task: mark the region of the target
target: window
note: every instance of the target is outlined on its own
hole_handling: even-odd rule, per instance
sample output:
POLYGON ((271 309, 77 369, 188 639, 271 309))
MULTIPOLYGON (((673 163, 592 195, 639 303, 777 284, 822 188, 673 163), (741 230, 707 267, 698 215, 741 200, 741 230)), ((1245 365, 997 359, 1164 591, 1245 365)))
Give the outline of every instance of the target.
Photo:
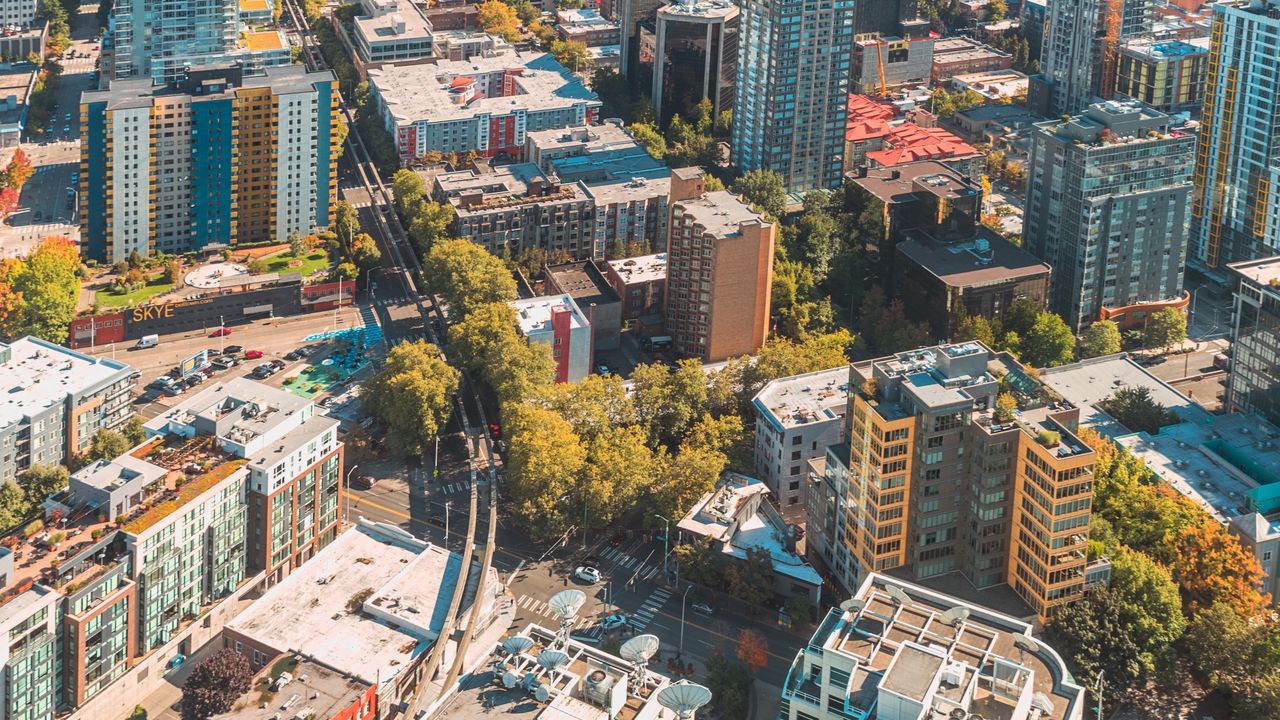
POLYGON ((793 438, 792 445, 800 445, 803 441, 803 436, 798 435, 793 438))

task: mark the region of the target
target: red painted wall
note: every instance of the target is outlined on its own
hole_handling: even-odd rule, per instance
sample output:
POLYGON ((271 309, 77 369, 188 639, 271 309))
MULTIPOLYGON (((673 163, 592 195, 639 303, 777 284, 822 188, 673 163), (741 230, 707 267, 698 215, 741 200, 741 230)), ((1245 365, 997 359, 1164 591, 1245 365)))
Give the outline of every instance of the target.
POLYGON ((563 383, 568 381, 568 372, 570 356, 572 313, 567 310, 552 310, 551 321, 553 332, 553 358, 556 364, 556 383, 563 383))

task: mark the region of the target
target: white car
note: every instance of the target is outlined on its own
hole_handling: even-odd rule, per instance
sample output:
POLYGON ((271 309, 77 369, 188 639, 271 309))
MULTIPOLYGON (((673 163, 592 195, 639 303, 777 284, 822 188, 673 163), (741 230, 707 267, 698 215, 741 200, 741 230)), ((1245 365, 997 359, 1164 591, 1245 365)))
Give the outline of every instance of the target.
POLYGON ((574 575, 577 579, 594 584, 600 582, 601 578, 601 573, 596 568, 589 566, 581 566, 576 568, 574 575))
POLYGON ((706 603, 699 602, 694 604, 691 606, 694 611, 710 616, 714 613, 710 605, 706 603))

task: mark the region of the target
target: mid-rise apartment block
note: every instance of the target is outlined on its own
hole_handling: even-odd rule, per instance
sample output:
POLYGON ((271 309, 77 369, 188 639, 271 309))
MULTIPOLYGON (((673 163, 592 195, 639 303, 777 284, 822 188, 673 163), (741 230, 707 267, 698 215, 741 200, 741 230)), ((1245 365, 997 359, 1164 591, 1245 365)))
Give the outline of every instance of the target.
POLYGON ((956 572, 979 591, 1006 585, 1040 618, 1051 616, 1055 607, 1082 597, 1085 589, 1094 452, 1075 435, 1079 411, 1047 390, 1008 354, 998 354, 975 342, 918 349, 851 365, 850 379, 848 513, 843 533, 861 577, 886 570, 922 581, 956 572), (1018 410, 1006 412, 996 406, 1001 386, 1007 387, 1018 410))
POLYGON ((1024 235, 1024 247, 1053 267, 1049 306, 1079 332, 1098 319, 1110 319, 1126 327, 1143 325, 1147 316, 1163 307, 1187 305, 1183 286, 1190 204, 1193 135, 1174 127, 1169 117, 1135 102, 1110 101, 1089 106, 1084 113, 1067 119, 1037 123, 1029 158, 1024 235))
POLYGON ((549 346, 555 368, 554 379, 557 383, 580 381, 590 373, 594 354, 592 332, 589 320, 569 293, 556 296, 540 297, 511 301, 510 305, 515 310, 521 334, 531 343, 538 343, 549 346))
POLYGON ((912 36, 884 36, 874 34, 855 37, 851 59, 850 91, 879 96, 883 91, 908 84, 927 83, 931 75, 935 38, 927 34, 912 36))
POLYGON ((1273 39, 1280 35, 1280 0, 1261 2, 1234 2, 1214 4, 1201 124, 1195 154, 1192 236, 1189 262, 1211 271, 1231 263, 1280 255, 1280 101, 1273 91, 1276 67, 1280 65, 1280 46, 1273 39))
POLYGON ((81 99, 80 197, 84 199, 81 226, 85 256, 108 264, 123 261, 136 251, 140 255, 197 251, 209 245, 284 241, 292 234, 304 234, 327 227, 337 195, 338 124, 337 83, 331 71, 309 72, 298 65, 269 69, 259 75, 246 75, 236 66, 191 70, 183 81, 157 86, 148 78, 111 81, 109 89, 85 91, 81 99))
POLYGON ((622 302, 607 278, 601 263, 591 259, 544 266, 542 275, 544 284, 543 291, 545 295, 569 295, 586 317, 591 328, 592 345, 595 350, 618 350, 621 344, 622 302))
POLYGON ((1280 425, 1280 367, 1276 360, 1280 355, 1280 256, 1236 263, 1227 266, 1236 277, 1230 367, 1227 386, 1226 405, 1231 411, 1258 414, 1280 425))
POLYGON ((677 353, 713 361, 756 352, 767 340, 776 226, 727 191, 706 192, 703 174, 697 167, 673 170, 666 286, 666 327, 677 353))
POLYGON ((840 720, 873 717, 883 720, 915 720, 919 718, 1000 718, 1006 720, 1081 720, 1089 709, 1084 688, 1075 683, 1062 657, 1047 642, 1033 637, 1033 625, 1014 616, 879 573, 867 575, 849 600, 828 612, 805 647, 797 653, 782 689, 779 720, 840 720))
POLYGON ((352 35, 361 60, 367 63, 387 63, 433 57, 434 53, 432 26, 417 5, 406 0, 366 0, 360 4, 363 14, 355 16, 352 21, 352 35))
POLYGON ((8 26, 25 26, 35 23, 38 3, 31 0, 6 0, 0 3, 0 24, 8 26))
POLYGON ((69 465, 72 458, 87 451, 99 430, 118 430, 133 414, 131 393, 139 374, 134 368, 106 357, 92 357, 34 337, 25 337, 8 344, 0 343, 0 381, 6 389, 0 403, 0 481, 11 480, 34 465, 69 465))
MULTIPOLYGON (((57 592, 45 585, 28 581, 7 587, 0 597, 0 628, 7 640, 0 649, 0 666, 3 670, 3 708, 5 720, 46 720, 53 717, 58 703, 59 678, 56 669, 59 657, 58 605, 61 598, 57 592)), ((5 560, 12 568, 13 558, 10 554, 5 560)))
POLYGON ((745 0, 740 4, 737 75, 732 137, 733 162, 741 171, 770 170, 780 173, 788 191, 801 192, 816 188, 834 188, 841 183, 843 142, 853 40, 854 1, 850 0, 804 0, 796 3, 777 0, 745 0))
POLYGON ((828 446, 838 443, 846 436, 844 418, 848 402, 848 367, 841 367, 778 379, 766 384, 753 399, 755 426, 754 452, 756 475, 771 491, 784 517, 796 523, 805 521, 805 480, 810 470, 809 461, 826 455, 828 446))
POLYGON ((1154 17, 1149 0, 1066 0, 1046 3, 1040 75, 1030 86, 1029 105, 1044 116, 1076 115, 1098 99, 1110 99, 1114 93, 1120 45, 1126 38, 1150 34, 1154 17))
POLYGON ((932 51, 932 64, 930 78, 933 84, 944 83, 958 75, 997 70, 1009 70, 1012 66, 1012 56, 1008 53, 993 48, 969 37, 961 36, 935 40, 932 51))
POLYGON ((651 255, 608 261, 606 275, 609 282, 622 301, 622 321, 627 322, 637 321, 641 329, 655 324, 661 326, 667 276, 667 257, 665 252, 651 255))
POLYGON ((1129 39, 1120 45, 1117 67, 1116 95, 1140 101, 1161 112, 1170 113, 1199 109, 1204 98, 1205 79, 1209 56, 1209 37, 1185 40, 1141 38, 1129 39))
POLYGON ((521 157, 528 132, 579 126, 594 122, 601 106, 599 98, 548 53, 503 53, 458 61, 442 60, 435 64, 411 65, 369 70, 370 92, 386 128, 393 138, 402 164, 408 165, 429 152, 466 154, 473 151, 483 157, 521 157))

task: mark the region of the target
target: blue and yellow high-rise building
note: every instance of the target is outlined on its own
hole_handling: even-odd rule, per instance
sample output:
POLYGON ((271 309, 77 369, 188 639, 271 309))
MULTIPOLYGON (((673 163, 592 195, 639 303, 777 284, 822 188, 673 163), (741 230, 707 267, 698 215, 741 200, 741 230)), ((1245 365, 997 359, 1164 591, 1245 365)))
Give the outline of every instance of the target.
POLYGON ((268 68, 261 74, 245 75, 239 66, 197 68, 182 81, 156 86, 147 78, 113 81, 108 89, 84 92, 81 101, 81 226, 85 257, 114 264, 133 254, 182 253, 208 247, 284 240, 294 233, 302 234, 327 227, 337 194, 338 125, 340 121, 335 77, 330 71, 308 72, 300 65, 268 68))

